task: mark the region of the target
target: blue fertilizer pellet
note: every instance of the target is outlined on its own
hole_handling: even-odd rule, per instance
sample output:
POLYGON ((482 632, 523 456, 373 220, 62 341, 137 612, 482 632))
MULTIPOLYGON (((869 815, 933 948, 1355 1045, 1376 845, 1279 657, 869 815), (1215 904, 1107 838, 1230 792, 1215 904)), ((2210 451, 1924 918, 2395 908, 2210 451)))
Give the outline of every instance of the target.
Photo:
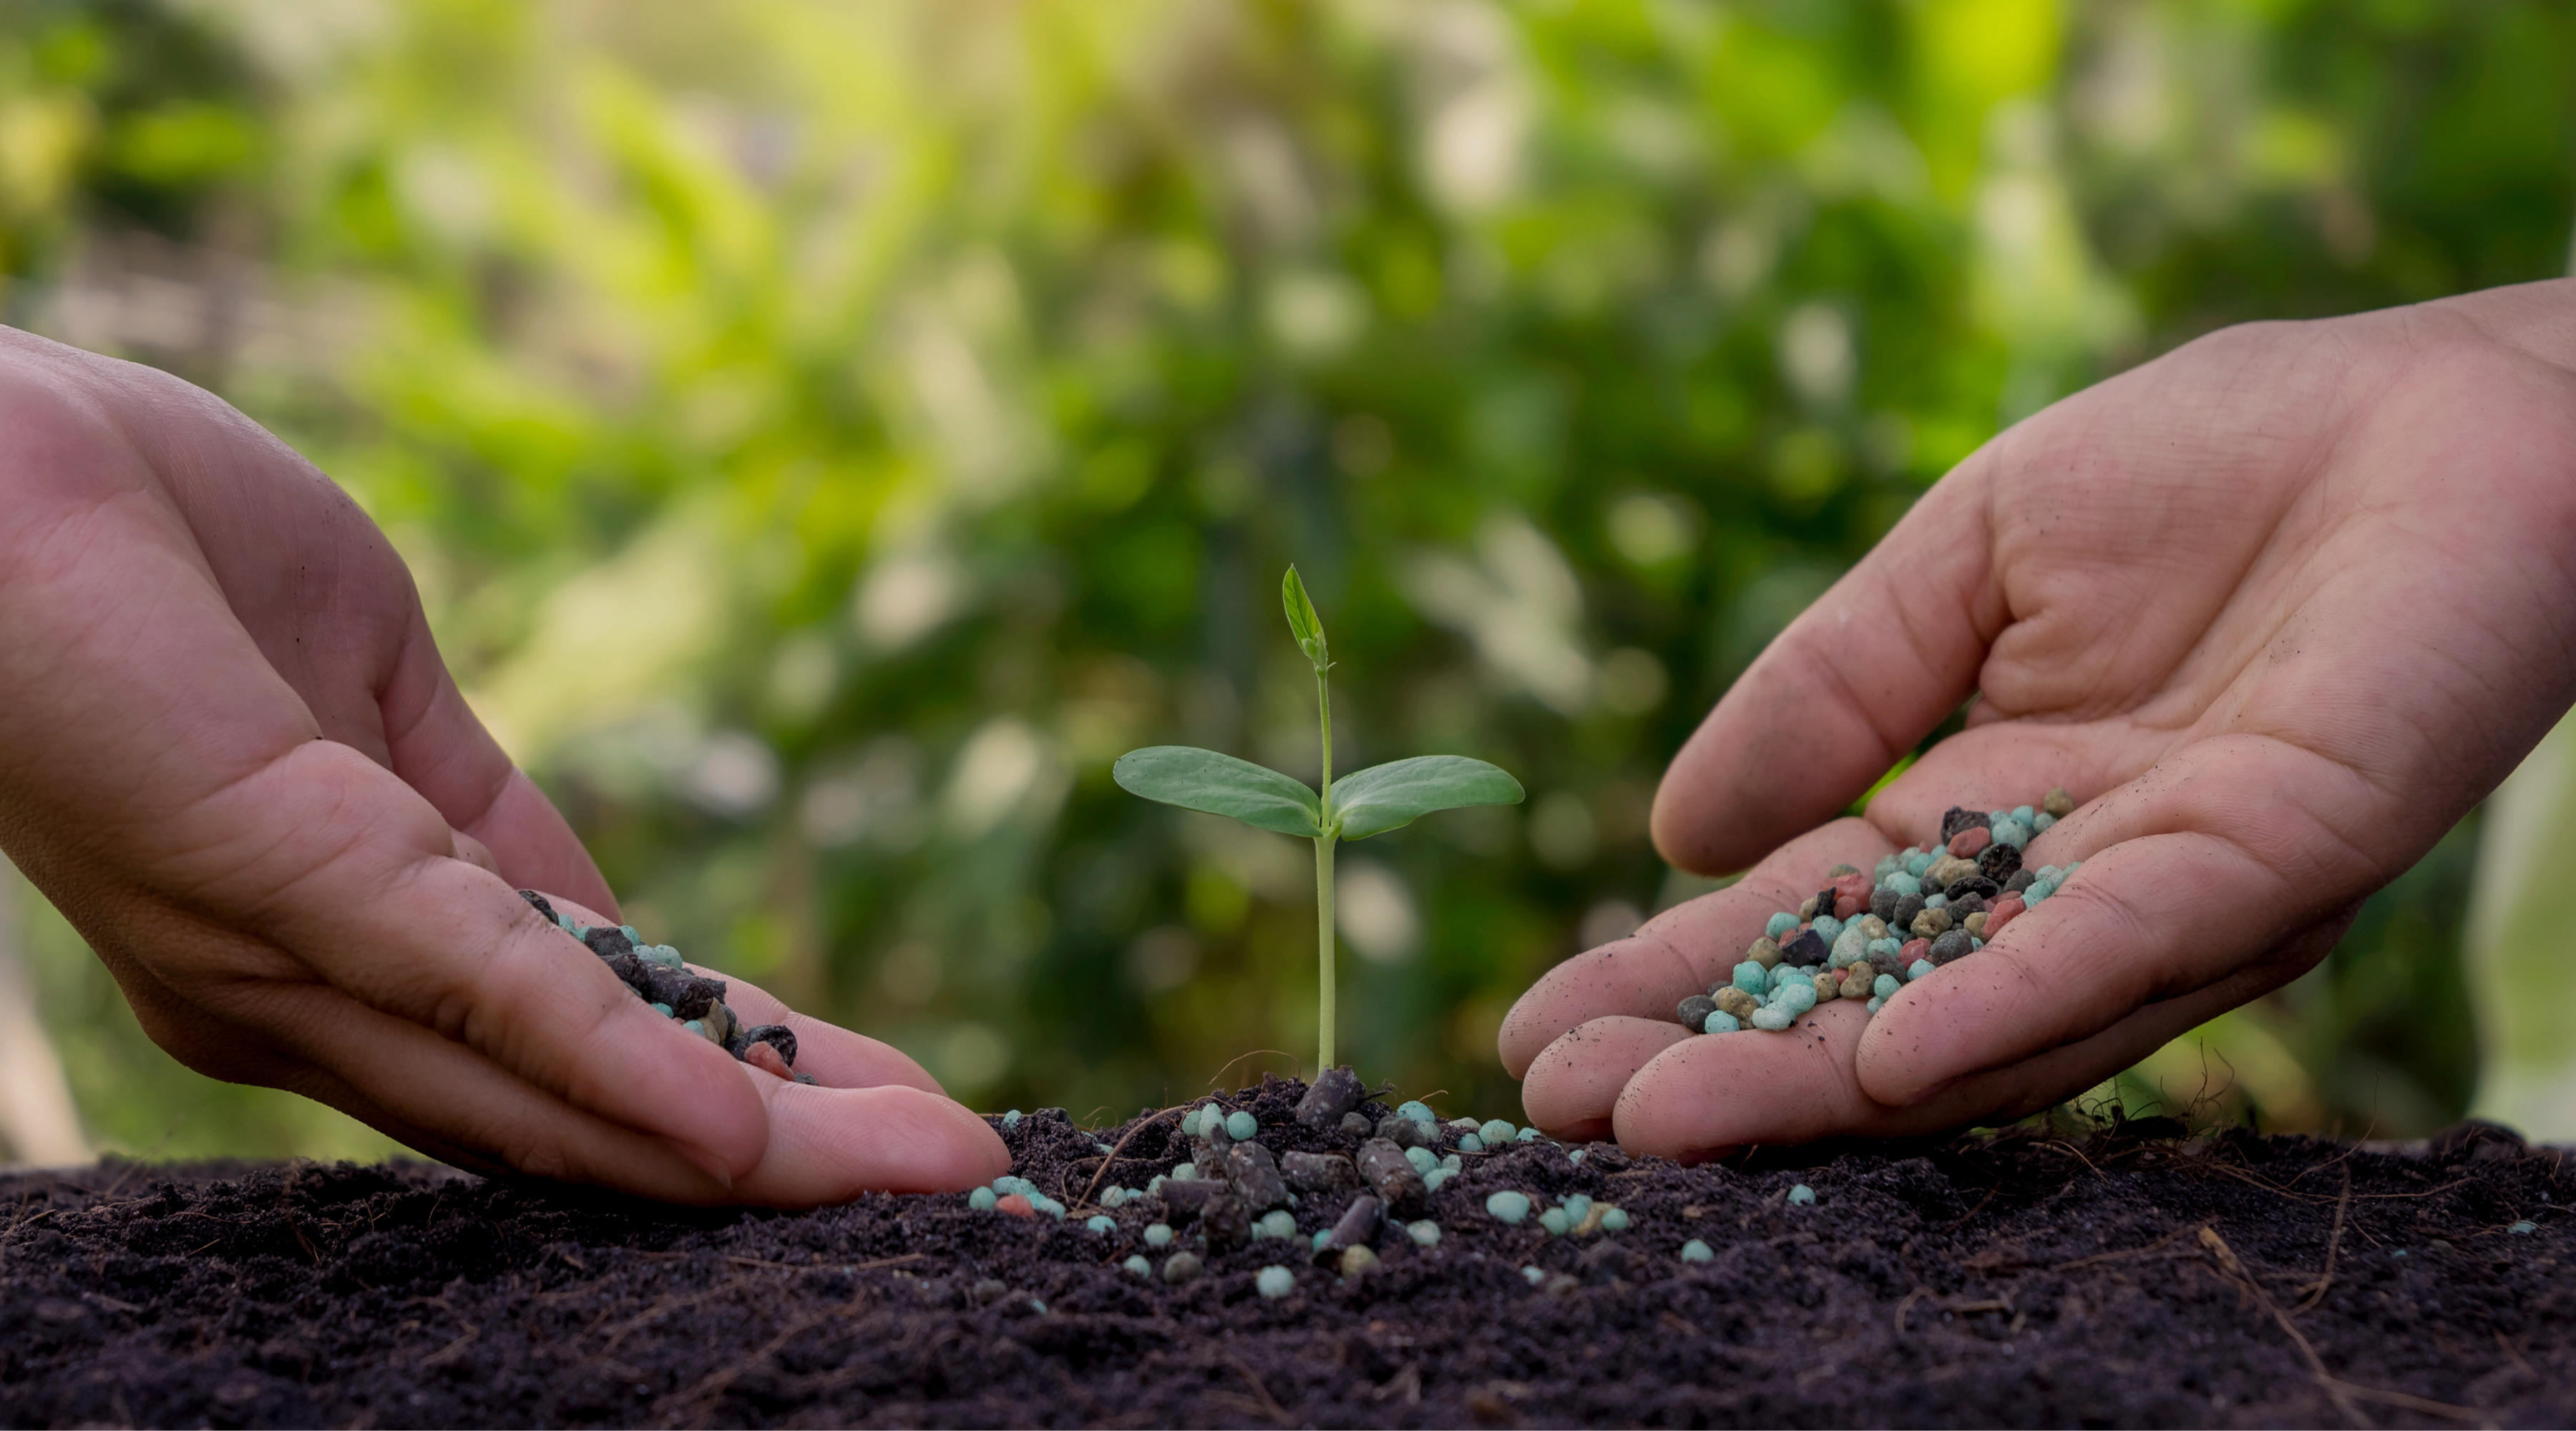
POLYGON ((1732 982, 1735 987, 1758 997, 1768 992, 1768 971, 1759 963, 1748 960, 1737 964, 1732 975, 1732 982))
POLYGON ((1816 1195, 1813 1189, 1807 1185, 1800 1183, 1792 1187, 1787 1194, 1787 1204, 1800 1206, 1811 1205, 1816 1202, 1816 1195))
POLYGON ((1777 940, 1796 929, 1799 922, 1798 917, 1792 912, 1783 911, 1773 915, 1767 923, 1765 929, 1765 937, 1777 940))
POLYGON ((1928 959, 1919 959, 1907 969, 1906 976, 1908 981, 1918 980, 1933 972, 1935 968, 1928 959))
POLYGON ((1436 1247, 1440 1242, 1442 1233, 1437 1223, 1429 1220, 1422 1220, 1407 1224, 1406 1231, 1411 1240, 1419 1246, 1426 1248, 1436 1247))
POLYGON ((1631 1217, 1624 1209, 1613 1207, 1604 1211, 1600 1224, 1601 1229, 1607 1232, 1623 1232, 1631 1226, 1631 1217))
POLYGON ((1125 1270, 1137 1276, 1149 1276, 1152 1269, 1149 1261, 1140 1254, 1128 1257, 1122 1265, 1125 1270))
POLYGON ((1417 1100, 1408 1100, 1399 1106, 1396 1112, 1397 1116, 1410 1119, 1426 1127, 1437 1127, 1437 1117, 1427 1105, 1417 1100))
POLYGON ((1416 1146, 1403 1149, 1404 1155, 1419 1173, 1427 1174, 1439 1165, 1437 1158, 1430 1150, 1416 1146))
POLYGON ((1224 1126, 1228 1135, 1234 1142, 1250 1141, 1258 1131, 1258 1120, 1249 1111, 1238 1110, 1227 1116, 1224 1126))
POLYGON ((1261 1269, 1256 1278, 1256 1290, 1265 1298, 1275 1299, 1287 1296, 1294 1290, 1294 1274, 1284 1266, 1273 1265, 1261 1269))
POLYGON ((1713 1252, 1705 1241, 1695 1238, 1683 1244, 1678 1254, 1681 1261, 1688 1263, 1706 1263, 1713 1260, 1713 1252))
POLYGON ((1173 1229, 1166 1224, 1158 1222, 1147 1226, 1143 1231, 1143 1239, 1149 1247, 1159 1249, 1170 1245, 1175 1235, 1173 1229))
POLYGON ((1012 1109, 1004 1113, 1002 1121, 1005 1128, 1015 1128, 1022 1121, 1023 1115, 1020 1110, 1012 1109))
POLYGON ((1524 1265, 1519 1270, 1529 1284, 1535 1286, 1544 1280, 1545 1274, 1541 1269, 1533 1265, 1524 1265))
POLYGON ((1526 1194, 1510 1189, 1490 1194, 1485 1203, 1485 1210, 1490 1217, 1508 1226, 1519 1226, 1529 1213, 1532 1203, 1526 1194))
POLYGON ((1093 1233, 1113 1233, 1117 1227, 1116 1220, 1105 1215, 1094 1215, 1086 1220, 1085 1227, 1093 1233))
POLYGON ((1552 1208, 1541 1212, 1539 1220, 1542 1226, 1551 1236, 1564 1236, 1572 1225, 1563 1208, 1552 1208))
POLYGON ((1703 1032, 1711 1034, 1736 1032, 1741 1030, 1740 1021, 1734 1016, 1722 1010, 1711 1011, 1703 1022, 1703 1032))
POLYGON ((1894 995, 1901 987, 1901 982, 1893 975, 1881 974, 1873 981, 1872 990, 1874 996, 1881 999, 1894 995))
POLYGON ((980 1212, 993 1210, 998 1202, 998 1195, 991 1187, 979 1187, 970 1192, 968 1205, 971 1210, 980 1212))
POLYGON ((1485 1142, 1479 1133, 1470 1132, 1461 1135, 1457 1144, 1458 1151, 1465 1153, 1473 1153, 1485 1151, 1485 1142))

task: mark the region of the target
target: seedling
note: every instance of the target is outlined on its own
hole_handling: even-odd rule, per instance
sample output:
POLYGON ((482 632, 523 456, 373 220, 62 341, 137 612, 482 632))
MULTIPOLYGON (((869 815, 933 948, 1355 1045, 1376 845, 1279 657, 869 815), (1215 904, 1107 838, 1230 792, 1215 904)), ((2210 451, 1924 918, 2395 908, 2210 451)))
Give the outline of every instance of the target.
POLYGON ((1116 762, 1112 774, 1120 786, 1147 799, 1235 819, 1258 829, 1311 839, 1315 847, 1319 977, 1319 1070, 1335 1066, 1335 996, 1334 864, 1336 844, 1395 830, 1426 814, 1454 808, 1519 803, 1525 792, 1512 776, 1494 765, 1462 756, 1419 756, 1376 766, 1333 780, 1329 672, 1334 666, 1319 617, 1293 565, 1283 577, 1283 602, 1292 635, 1312 667, 1318 687, 1321 789, 1313 789, 1285 774, 1217 752, 1192 747, 1160 746, 1130 752, 1116 762))

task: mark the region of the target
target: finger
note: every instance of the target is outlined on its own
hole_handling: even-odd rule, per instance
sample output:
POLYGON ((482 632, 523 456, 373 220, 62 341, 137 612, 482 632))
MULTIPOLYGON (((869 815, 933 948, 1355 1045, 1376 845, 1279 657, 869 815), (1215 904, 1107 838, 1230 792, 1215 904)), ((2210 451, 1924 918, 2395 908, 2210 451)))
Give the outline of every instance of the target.
POLYGON ((2008 433, 1947 476, 1866 557, 1789 626, 1736 681, 1672 762, 1656 795, 1651 824, 1656 847, 1676 866, 1712 872, 1742 868, 1778 842, 1832 818, 1961 703, 1974 687, 1979 666, 2006 617, 1993 577, 1984 501, 1997 451, 2008 433))
POLYGON ((2372 880, 2344 832, 2360 828, 2375 799, 2365 783, 2319 759, 2275 741, 2239 736, 2198 742, 2092 803, 2032 843, 2053 862, 2084 861, 2055 895, 2016 918, 1983 950, 1906 986, 1884 1009, 1859 1049, 1858 1076, 1872 1097, 1895 1106, 1920 1102, 1954 1080, 2090 1038, 2145 1004, 2205 988, 2260 960, 2294 933, 2326 920, 2372 880))
POLYGON ((1542 976, 1515 1004, 1503 1023, 1497 1041, 1504 1067, 1515 1077, 1523 1076, 1540 1053, 1571 1029, 1597 1018, 1616 1016, 1674 1021, 1676 1003, 1726 977, 1775 912, 1793 910, 1823 887, 1825 871, 1844 861, 1867 870, 1891 845, 1864 821, 1842 819, 1784 845, 1734 885, 1675 907, 1643 925, 1635 935, 1572 957, 1542 976))
POLYGON ((1556 1038, 1530 1065, 1524 1080, 1523 1103, 1529 1122, 1553 1137, 1566 1141, 1589 1141, 1611 1136, 1613 1113, 1621 1091, 1638 1070, 1671 1045, 1695 1035, 1675 1021, 1609 1015, 1588 1021, 1556 1038))
MULTIPOLYGON (((850 1088, 898 1084, 945 1096, 942 1088, 916 1061, 892 1046, 856 1034, 824 1021, 799 1014, 765 991, 719 969, 693 964, 685 966, 702 976, 723 979, 727 985, 725 1000, 744 1025, 779 1024, 796 1033, 798 1048, 794 1071, 810 1075, 825 1086, 850 1088)), ((538 892, 561 915, 577 924, 600 925, 614 922, 582 902, 541 888, 538 892)))
MULTIPOLYGON (((321 983, 265 988, 262 1030, 293 1051, 291 1056, 262 1051, 256 1081, 287 1088, 340 1109, 414 1148, 465 1166, 504 1167, 529 1175, 615 1188, 664 1201, 704 1204, 728 1201, 728 1189, 682 1148, 579 1107, 517 1079, 480 1054, 406 1019, 377 1010, 321 983)), ((231 1076, 251 1075, 252 1069, 236 1066, 231 1076)))
POLYGON ((454 847, 452 857, 499 876, 501 872, 498 862, 488 847, 475 838, 460 831, 451 830, 451 840, 454 847))
POLYGON ((1958 1080, 1928 1100, 1903 1108, 1869 1099, 1853 1073, 1855 1048, 1878 1022, 1848 1000, 1823 1005, 1781 1034, 1728 1034, 1684 1040, 1646 1064, 1623 1090, 1613 1116, 1622 1149, 1696 1162, 1752 1146, 1791 1146, 1833 1136, 1904 1137, 2009 1123, 2095 1086, 2186 1031, 2285 982, 2293 970, 2319 958, 2341 932, 2341 923, 2304 935, 2281 956, 2177 999, 2140 1008, 2090 1038, 1958 1080))
POLYGON ((438 1030, 538 1088, 609 1119, 696 1148, 719 1179, 751 1171, 766 1139, 765 1108, 734 1059, 655 1014, 588 950, 532 910, 505 882, 443 853, 453 846, 447 823, 405 784, 352 749, 325 741, 306 741, 188 812, 189 832, 204 842, 198 864, 227 872, 206 884, 327 981, 371 1006, 438 1030))
POLYGON ((709 968, 698 972, 728 981, 727 1002, 745 1025, 779 1024, 794 1032, 798 1041, 795 1071, 811 1075, 823 1086, 842 1089, 899 1086, 943 1096, 945 1091, 917 1061, 893 1046, 858 1034, 823 1020, 798 1013, 758 987, 709 968))
POLYGON ((779 1206, 800 1207, 844 1202, 864 1191, 924 1192, 955 1191, 981 1185, 1011 1169, 1009 1150, 984 1119, 944 1096, 901 1085, 858 1088, 808 1086, 763 1076, 757 1080, 769 1108, 770 1142, 759 1167, 735 1187, 738 1200, 779 1206))

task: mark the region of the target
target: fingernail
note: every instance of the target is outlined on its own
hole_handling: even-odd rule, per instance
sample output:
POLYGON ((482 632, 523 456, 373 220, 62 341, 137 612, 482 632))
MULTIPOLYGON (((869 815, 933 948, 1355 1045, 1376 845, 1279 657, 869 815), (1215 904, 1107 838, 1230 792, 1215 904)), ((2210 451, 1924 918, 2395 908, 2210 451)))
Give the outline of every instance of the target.
POLYGON ((724 1161, 711 1152, 681 1139, 665 1136, 663 1142, 691 1165, 705 1173, 729 1193, 733 1190, 734 1180, 724 1161))

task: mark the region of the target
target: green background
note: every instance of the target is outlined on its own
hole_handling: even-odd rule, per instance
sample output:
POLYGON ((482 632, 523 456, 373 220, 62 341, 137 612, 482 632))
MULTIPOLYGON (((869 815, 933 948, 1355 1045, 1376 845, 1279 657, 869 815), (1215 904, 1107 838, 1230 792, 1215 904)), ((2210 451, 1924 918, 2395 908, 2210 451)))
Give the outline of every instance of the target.
MULTIPOLYGON (((1313 1040, 1311 857, 1305 845, 1136 801, 1109 783, 1110 760, 1146 743, 1209 745, 1312 778, 1311 682, 1277 611, 1279 571, 1296 561, 1332 632, 1339 766, 1442 751, 1494 760, 1529 787, 1524 807, 1449 813, 1345 851, 1342 1042, 1367 1074, 1485 1115, 1517 1111, 1492 1040, 1508 1001, 1545 967, 1688 892, 1644 839, 1660 765, 1752 655, 1962 455, 2050 400, 2227 322, 2333 314, 2567 272, 2576 195, 2576 6, 2532 0, 1815 0, 1811 3, 1031 0, 12 4, 0 5, 0 318, 201 381, 285 435, 359 496, 411 561, 445 653, 480 710, 571 816, 646 932, 914 1053, 970 1102, 1118 1113, 1297 1061, 1313 1040)), ((2476 851, 2472 824, 2373 904, 2320 972, 2158 1055, 2125 1090, 2290 1126, 2418 1132, 2467 1106, 2476 1065, 2456 946, 2476 851)), ((94 1138, 156 1153, 364 1153, 382 1141, 287 1096, 210 1085, 152 1050, 67 927, 30 915, 40 999, 94 1138)))

